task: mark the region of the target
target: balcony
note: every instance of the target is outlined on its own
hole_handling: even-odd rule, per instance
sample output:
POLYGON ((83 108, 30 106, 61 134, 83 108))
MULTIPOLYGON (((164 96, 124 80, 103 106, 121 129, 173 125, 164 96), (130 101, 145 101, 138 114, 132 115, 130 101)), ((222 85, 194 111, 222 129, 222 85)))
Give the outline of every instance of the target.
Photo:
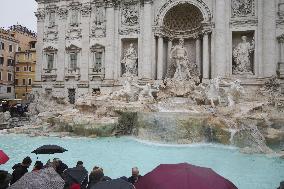
POLYGON ((42 80, 43 81, 56 81, 57 75, 56 73, 57 69, 43 69, 42 80))
POLYGON ((80 68, 73 68, 75 69, 69 68, 65 68, 65 80, 69 81, 68 80, 72 78, 73 78, 77 81, 81 80, 80 79, 80 75, 81 77, 80 72, 80 68))

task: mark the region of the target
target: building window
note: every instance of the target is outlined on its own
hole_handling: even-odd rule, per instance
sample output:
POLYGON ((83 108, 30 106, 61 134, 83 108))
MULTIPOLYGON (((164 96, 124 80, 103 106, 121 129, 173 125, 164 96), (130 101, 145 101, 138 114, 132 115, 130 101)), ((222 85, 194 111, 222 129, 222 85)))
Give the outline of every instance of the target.
POLYGON ((29 67, 29 71, 32 72, 32 67, 29 67))
POLYGON ((7 87, 7 93, 11 93, 11 87, 7 87))
POLYGON ((32 49, 35 48, 35 42, 31 42, 30 48, 32 49))
POLYGON ((70 69, 72 70, 76 70, 77 66, 77 53, 71 53, 70 56, 70 69))
POLYGON ((27 80, 23 79, 23 85, 26 85, 26 81, 27 80))
POLYGON ((52 70, 53 69, 54 59, 54 54, 52 53, 50 54, 48 54, 47 57, 47 69, 52 70))
POLYGON ((49 27, 53 27, 55 24, 55 12, 50 12, 49 17, 49 27))
POLYGON ((0 45, 0 50, 4 50, 5 48, 5 46, 3 42, 1 42, 0 45))
POLYGON ((78 11, 76 10, 72 10, 71 13, 71 18, 70 22, 71 26, 78 26, 78 11))
POLYGON ((20 52, 21 51, 21 47, 18 47, 18 51, 20 52))
POLYGON ((7 60, 8 64, 6 65, 10 66, 14 66, 14 60, 12 59, 8 59, 8 62, 7 60))
POLYGON ((29 78, 28 81, 28 85, 32 85, 32 79, 29 78))
POLYGON ((27 71, 27 67, 24 67, 24 71, 27 71))
POLYGON ((25 97, 26 96, 25 92, 23 95, 22 93, 22 97, 25 97))
POLYGON ((2 72, 0 72, 0 80, 2 80, 2 72))
POLYGON ((4 57, 0 57, 0 64, 2 64, 3 66, 4 62, 4 57))
POLYGON ((16 72, 19 72, 20 71, 20 67, 16 67, 16 72))
POLYGON ((9 52, 13 52, 13 46, 11 45, 9 45, 9 52))
POLYGON ((15 79, 15 85, 18 85, 18 79, 15 79))
POLYGON ((10 73, 8 73, 8 81, 12 81, 12 74, 10 73))

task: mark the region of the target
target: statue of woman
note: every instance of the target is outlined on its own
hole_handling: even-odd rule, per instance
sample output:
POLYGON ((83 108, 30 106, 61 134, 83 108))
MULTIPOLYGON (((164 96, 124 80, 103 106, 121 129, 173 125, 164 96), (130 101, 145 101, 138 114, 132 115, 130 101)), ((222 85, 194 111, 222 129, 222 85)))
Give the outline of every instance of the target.
POLYGON ((235 63, 235 65, 233 69, 234 74, 247 73, 252 73, 252 68, 250 59, 250 55, 254 50, 254 42, 253 40, 251 45, 248 41, 247 43, 247 37, 245 36, 241 36, 242 42, 238 44, 236 48, 233 51, 233 56, 235 63))
POLYGON ((137 76, 137 62, 138 56, 137 58, 137 53, 132 43, 131 43, 129 47, 126 51, 124 55, 124 57, 121 63, 125 65, 125 73, 123 74, 128 75, 137 76))

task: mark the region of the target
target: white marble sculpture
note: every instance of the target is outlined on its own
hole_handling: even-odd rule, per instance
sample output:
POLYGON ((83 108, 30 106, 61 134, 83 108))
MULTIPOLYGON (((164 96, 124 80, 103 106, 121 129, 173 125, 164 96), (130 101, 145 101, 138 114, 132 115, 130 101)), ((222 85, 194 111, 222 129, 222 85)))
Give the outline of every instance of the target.
POLYGON ((241 85, 241 81, 240 80, 236 80, 228 84, 230 85, 230 86, 227 92, 228 104, 229 108, 230 107, 236 106, 235 105, 239 100, 242 94, 243 95, 245 93, 244 89, 241 85))
POLYGON ((252 74, 252 63, 250 59, 250 55, 254 52, 255 45, 254 44, 254 39, 251 43, 247 41, 247 37, 245 36, 241 36, 242 42, 238 44, 236 48, 233 51, 233 56, 235 63, 234 67, 233 68, 233 73, 236 74, 252 74))
POLYGON ((190 67, 188 57, 188 53, 184 46, 184 39, 180 38, 182 39, 179 39, 179 44, 178 44, 175 46, 173 48, 170 53, 170 58, 172 62, 172 67, 174 70, 174 75, 171 77, 177 80, 186 80, 191 79, 190 67))
POLYGON ((138 87, 136 88, 140 89, 140 91, 138 97, 138 101, 143 101, 147 100, 148 101, 152 101, 154 100, 153 93, 153 92, 157 92, 160 90, 156 89, 152 89, 151 84, 147 83, 147 84, 143 86, 139 86, 138 84, 133 84, 133 86, 138 87))
POLYGON ((135 49, 133 44, 131 43, 129 47, 126 51, 124 55, 124 57, 121 63, 124 64, 125 68, 125 73, 122 75, 127 76, 137 76, 138 72, 137 71, 137 58, 138 60, 137 51, 135 49))
POLYGON ((127 102, 132 101, 136 100, 135 99, 135 93, 129 80, 127 78, 124 82, 122 89, 121 89, 117 91, 113 91, 115 92, 111 93, 109 99, 113 100, 117 100, 121 101, 126 100, 127 102))
POLYGON ((220 100, 220 87, 221 79, 223 79, 219 76, 218 76, 215 78, 210 80, 209 84, 206 90, 206 96, 207 98, 210 102, 212 107, 215 107, 215 105, 214 101, 218 101, 219 104, 220 100))

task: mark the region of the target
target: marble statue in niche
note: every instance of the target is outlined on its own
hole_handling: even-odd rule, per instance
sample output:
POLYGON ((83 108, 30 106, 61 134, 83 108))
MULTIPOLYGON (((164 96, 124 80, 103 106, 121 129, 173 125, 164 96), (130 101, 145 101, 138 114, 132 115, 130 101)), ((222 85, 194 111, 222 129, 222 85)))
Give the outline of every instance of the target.
POLYGON ((136 49, 135 50, 134 46, 132 42, 129 46, 129 47, 125 52, 123 60, 121 62, 124 66, 125 70, 125 74, 124 72, 123 76, 137 76, 138 74, 137 67, 137 63, 138 57, 136 49))
POLYGON ((252 15, 254 15, 254 0, 232 0, 232 16, 235 17, 242 17, 252 15))
POLYGON ((233 74, 246 74, 244 73, 252 74, 252 64, 250 56, 254 51, 255 48, 254 39, 251 43, 247 41, 247 36, 242 36, 241 38, 242 40, 233 51, 233 55, 234 63, 235 63, 233 66, 233 74))
POLYGON ((184 39, 180 38, 182 39, 179 39, 179 44, 173 47, 170 53, 171 65, 170 64, 167 76, 169 78, 173 78, 177 80, 188 80, 193 78, 197 73, 197 65, 194 63, 190 63, 188 57, 188 53, 184 46, 184 39))

